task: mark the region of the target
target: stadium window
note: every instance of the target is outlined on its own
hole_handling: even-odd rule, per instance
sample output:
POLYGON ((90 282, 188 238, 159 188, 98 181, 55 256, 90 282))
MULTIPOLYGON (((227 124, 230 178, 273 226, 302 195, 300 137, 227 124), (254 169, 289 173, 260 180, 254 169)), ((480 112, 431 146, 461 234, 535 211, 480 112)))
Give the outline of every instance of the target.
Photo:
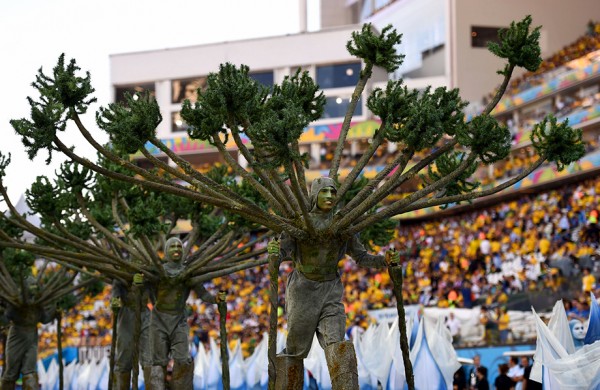
POLYGON ((471 26, 471 47, 487 48, 488 42, 499 42, 498 30, 502 27, 491 27, 471 26))
MULTIPOLYGON (((326 102, 323 115, 321 119, 337 118, 341 118, 345 116, 346 112, 351 100, 351 96, 346 95, 344 96, 330 96, 326 97, 326 102)), ((355 110, 353 115, 361 116, 363 111, 362 104, 362 97, 358 102, 355 110)))
POLYGON ((146 91, 150 93, 153 96, 155 96, 155 83, 144 83, 146 84, 129 85, 123 86, 119 86, 115 87, 115 102, 125 102, 125 94, 128 93, 132 95, 132 97, 136 93, 142 93, 146 91))
POLYGON ((207 77, 196 77, 194 78, 181 79, 177 80, 172 80, 171 84, 172 96, 172 103, 181 103, 188 98, 192 103, 197 101, 198 96, 196 91, 199 89, 203 91, 207 85, 207 77))
POLYGON ((323 89, 332 88, 338 88, 355 86, 360 77, 361 65, 360 61, 355 63, 350 63, 331 65, 317 66, 316 71, 316 80, 319 87, 323 89))
POLYGON ((249 73, 249 77, 253 79, 264 86, 270 88, 273 86, 274 82, 274 75, 273 71, 264 71, 262 72, 255 72, 249 73))
POLYGON ((171 115, 171 131, 174 133, 183 132, 187 132, 187 131, 189 127, 183 120, 179 112, 173 112, 171 115))

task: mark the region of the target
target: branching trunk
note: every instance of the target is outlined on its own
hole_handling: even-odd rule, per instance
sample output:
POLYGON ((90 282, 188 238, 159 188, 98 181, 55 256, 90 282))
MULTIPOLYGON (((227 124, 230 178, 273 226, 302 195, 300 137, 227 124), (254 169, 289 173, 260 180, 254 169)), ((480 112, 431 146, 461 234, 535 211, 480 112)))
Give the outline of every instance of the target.
POLYGON ((57 330, 57 344, 59 371, 59 389, 62 390, 64 389, 64 371, 63 358, 62 335, 62 314, 60 310, 56 314, 57 330))
POLYGON ((452 196, 448 196, 439 198, 433 198, 423 199, 400 211, 399 213, 404 213, 425 208, 441 205, 471 200, 491 195, 510 187, 526 177, 540 166, 546 161, 545 157, 540 157, 538 160, 517 176, 501 184, 486 190, 472 192, 470 193, 452 196))
POLYGON ((408 389, 413 390, 415 389, 413 367, 410 358, 410 350, 406 326, 406 319, 403 301, 403 293, 402 295, 403 283, 402 266, 398 265, 388 267, 388 271, 393 284, 393 290, 397 303, 398 319, 398 323, 400 334, 400 343, 408 389))
POLYGON ((227 332, 226 328, 227 306, 226 302, 223 300, 217 303, 219 315, 220 331, 220 343, 222 366, 222 378, 223 390, 230 390, 229 358, 228 347, 227 332))
POLYGON ((444 187, 455 179, 461 174, 475 161, 476 157, 475 155, 468 155, 462 162, 455 171, 439 180, 427 186, 420 190, 414 192, 406 198, 402 199, 366 218, 361 222, 349 228, 347 234, 354 234, 361 231, 371 224, 373 224, 396 215, 404 208, 430 194, 444 187))
POLYGON ((350 126, 352 118, 358 102, 360 98, 368 80, 372 74, 373 64, 369 63, 365 63, 365 68, 361 71, 360 78, 352 95, 350 103, 346 112, 338 140, 334 156, 331 165, 329 177, 334 178, 338 175, 338 171, 346 139, 350 126))
POLYGON ((268 390, 275 390, 276 376, 276 352, 277 340, 278 318, 278 284, 280 260, 278 254, 271 254, 268 256, 269 266, 270 283, 269 296, 270 305, 269 322, 268 357, 268 373, 269 377, 268 386, 268 390))

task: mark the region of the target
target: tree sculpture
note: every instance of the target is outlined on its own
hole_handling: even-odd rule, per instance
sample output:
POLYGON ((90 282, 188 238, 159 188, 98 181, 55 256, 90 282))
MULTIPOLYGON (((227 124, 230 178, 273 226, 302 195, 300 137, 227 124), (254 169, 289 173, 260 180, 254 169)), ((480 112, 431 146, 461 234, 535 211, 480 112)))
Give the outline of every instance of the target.
MULTIPOLYGON (((75 270, 88 273, 95 269, 114 281, 112 306, 119 308, 119 328, 116 339, 114 386, 119 389, 129 389, 132 368, 136 387, 138 360, 143 365, 147 384, 154 382, 154 389, 164 388, 164 375, 160 375, 158 382, 152 380, 151 371, 153 364, 160 366, 157 374, 162 374, 168 360, 167 355, 177 345, 176 367, 174 378, 181 381, 174 385, 182 389, 191 384, 192 367, 186 354, 188 343, 172 339, 170 324, 176 327, 185 323, 185 303, 189 294, 189 286, 194 286, 204 300, 216 304, 215 299, 202 288, 201 284, 214 278, 266 263, 266 259, 259 258, 267 249, 252 251, 251 247, 264 237, 248 240, 248 230, 243 221, 236 216, 221 213, 218 209, 176 199, 169 195, 145 191, 139 187, 110 181, 72 163, 64 163, 54 182, 40 176, 27 192, 27 202, 32 211, 41 215, 42 227, 35 227, 17 213, 0 180, 0 191, 13 215, 0 217, 4 227, 0 227, 0 246, 24 249, 48 257, 75 270), (173 260, 169 243, 178 241, 177 262, 171 261, 163 264, 157 253, 180 220, 191 220, 193 228, 186 236, 186 246, 176 238, 169 239, 165 247, 166 259, 173 260), (11 237, 6 230, 19 228, 26 230, 38 238, 34 245, 11 237), (156 322, 153 328, 147 304, 150 300, 154 305, 156 322), (176 317, 176 324, 167 317, 169 313, 176 317), (141 348, 131 348, 132 344, 141 348)), ((219 167, 211 175, 234 190, 244 191, 244 183, 239 185, 219 167)), ((1 177, 9 161, 5 159, 2 165, 1 177)))
MULTIPOLYGON (((23 374, 23 389, 31 390, 38 389, 37 366, 37 357, 38 341, 37 324, 50 322, 55 319, 57 305, 60 304, 59 309, 68 308, 74 291, 81 290, 80 294, 87 294, 85 288, 92 283, 94 279, 83 280, 77 278, 77 274, 61 267, 46 268, 47 262, 35 278, 32 273, 35 258, 33 254, 18 249, 4 248, 0 255, 0 276, 2 288, 0 288, 0 303, 5 306, 4 315, 10 322, 6 350, 6 363, 2 377, 0 389, 7 390, 14 389, 16 380, 23 374)), ((18 236, 23 233, 17 229, 10 229, 18 236)))
MULTIPOLYGON (((402 39, 390 26, 377 33, 367 24, 347 44, 348 51, 364 63, 342 126, 328 176, 340 180, 337 199, 342 198, 383 143, 396 143, 399 153, 346 205, 333 204, 336 209, 327 223, 316 225, 310 218, 311 207, 305 173, 307 158, 299 152, 298 139, 310 122, 320 119, 326 99, 308 73, 297 72, 269 90, 261 86, 248 76, 249 67, 226 64, 208 77, 206 90, 198 92, 197 103, 184 102, 181 114, 190 127, 188 133, 191 138, 206 140, 216 147, 235 174, 244 179, 269 206, 268 211, 258 207, 244 195, 233 191, 196 170, 157 139, 156 127, 162 119, 156 101, 148 95, 129 96, 125 103, 110 104, 96 114, 96 125, 109 134, 111 143, 117 150, 129 153, 140 151, 157 169, 148 170, 138 167, 96 142, 84 123, 83 117, 93 99, 89 73, 82 77, 74 60, 66 63, 62 55, 50 76, 40 71, 33 85, 40 94, 38 101, 30 98, 31 118, 11 121, 32 159, 41 149, 48 150, 50 160, 54 151, 60 151, 76 162, 109 178, 136 184, 146 188, 217 206, 277 232, 284 232, 297 241, 311 240, 320 245, 350 239, 369 225, 414 210, 466 201, 496 193, 518 182, 546 161, 556 163, 559 169, 581 157, 584 151, 580 132, 550 117, 535 125, 532 134, 532 146, 540 157, 513 179, 484 190, 469 178, 480 164, 490 164, 508 157, 511 144, 510 132, 490 115, 505 90, 512 73, 516 67, 534 70, 540 65, 539 28, 531 28, 530 16, 500 32, 500 43, 490 45, 491 52, 506 60, 506 66, 497 72, 504 78, 494 97, 480 114, 467 121, 463 112, 467 103, 461 99, 457 89, 438 88, 421 91, 410 90, 399 80, 388 81, 386 88, 373 90, 367 100, 367 107, 382 121, 369 147, 344 179, 337 176, 354 109, 375 66, 391 73, 402 63, 402 57, 393 49, 402 39), (107 169, 79 155, 61 140, 60 135, 69 121, 74 122, 82 134, 104 158, 119 166, 119 170, 107 169), (249 165, 246 170, 226 150, 225 143, 230 136, 249 165), (156 159, 144 147, 147 142, 157 147, 173 164, 156 159), (392 192, 404 191, 402 198, 370 212, 392 192), (420 171, 425 171, 418 188, 401 187, 411 179, 418 179, 420 171), (252 149, 242 142, 242 134, 250 140, 252 149), (169 173, 178 183, 167 180, 161 173, 169 173)), ((407 379, 413 377, 407 364, 407 379)))

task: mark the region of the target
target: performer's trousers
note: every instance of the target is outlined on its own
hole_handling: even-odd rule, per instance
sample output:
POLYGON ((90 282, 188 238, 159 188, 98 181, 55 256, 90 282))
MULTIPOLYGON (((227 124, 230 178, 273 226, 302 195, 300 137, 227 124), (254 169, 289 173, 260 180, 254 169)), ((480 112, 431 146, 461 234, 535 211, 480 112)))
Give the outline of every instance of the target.
POLYGON ((152 348, 152 357, 153 365, 165 367, 168 363, 169 359, 169 352, 175 362, 179 364, 188 364, 191 360, 189 349, 189 339, 188 341, 189 329, 184 314, 170 314, 161 312, 154 308, 152 315, 150 329, 150 340, 152 348))
MULTIPOLYGON (((123 307, 119 311, 117 339, 116 342, 115 367, 115 372, 128 372, 132 370, 135 321, 135 311, 127 307, 123 307)), ((150 311, 144 308, 141 313, 141 324, 139 344, 139 362, 143 367, 152 366, 152 358, 150 344, 150 338, 149 334, 150 330, 150 311)))
POLYGON ((16 381, 19 377, 20 372, 24 375, 31 374, 36 372, 38 341, 37 326, 25 326, 11 325, 8 335, 6 347, 6 368, 1 378, 6 381, 16 381))
POLYGON ((344 341, 346 318, 342 301, 343 287, 339 277, 330 281, 314 281, 307 278, 298 270, 294 270, 289 276, 286 292, 286 309, 288 317, 288 334, 286 348, 279 356, 302 359, 306 358, 310 350, 315 333, 321 346, 325 349, 330 345, 344 341))

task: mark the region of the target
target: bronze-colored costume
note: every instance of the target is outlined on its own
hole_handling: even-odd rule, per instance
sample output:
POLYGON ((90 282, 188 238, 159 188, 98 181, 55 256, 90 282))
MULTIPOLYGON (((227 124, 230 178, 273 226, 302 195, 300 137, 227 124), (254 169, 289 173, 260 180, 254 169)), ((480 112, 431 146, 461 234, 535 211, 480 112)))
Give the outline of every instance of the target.
POLYGON ((38 390, 37 365, 37 357, 38 339, 37 326, 38 322, 47 323, 54 319, 55 311, 55 306, 50 306, 45 308, 38 305, 31 305, 25 304, 16 307, 9 304, 6 312, 6 316, 11 322, 8 335, 6 347, 6 365, 5 370, 2 376, 1 390, 11 390, 15 388, 15 383, 21 373, 23 376, 23 390, 38 390))
MULTIPOLYGON (((133 366, 133 352, 134 338, 136 301, 134 290, 116 280, 113 284, 112 292, 113 298, 120 298, 122 305, 119 310, 117 322, 118 331, 117 335, 115 357, 115 388, 118 390, 128 390, 130 387, 131 377, 131 373, 133 366)), ((142 366, 144 371, 145 379, 149 381, 149 374, 152 363, 152 354, 150 346, 149 327, 150 329, 150 311, 146 303, 152 300, 153 293, 150 286, 146 284, 140 287, 141 291, 141 317, 139 347, 139 361, 142 366)))
POLYGON ((172 388, 185 390, 193 388, 193 362, 190 356, 189 347, 189 329, 185 313, 187 299, 191 290, 195 290, 198 295, 202 300, 215 304, 216 300, 201 284, 192 286, 188 280, 181 280, 180 276, 184 270, 183 260, 179 259, 172 259, 169 255, 169 248, 173 245, 182 245, 178 238, 170 238, 165 245, 165 255, 168 262, 163 266, 167 277, 161 279, 157 287, 157 299, 151 315, 150 330, 150 341, 152 348, 152 360, 153 364, 151 377, 151 390, 164 389, 166 367, 169 361, 169 355, 174 360, 173 379, 172 388))
MULTIPOLYGON (((348 253, 360 266, 381 268, 386 266, 385 257, 368 254, 356 235, 347 240, 336 237, 328 237, 316 243, 314 240, 298 241, 283 233, 280 245, 282 260, 293 260, 295 268, 288 278, 286 293, 286 308, 288 319, 288 336, 285 350, 278 356, 277 388, 302 388, 302 380, 299 384, 287 383, 302 377, 303 367, 302 360, 308 355, 315 332, 320 344, 325 350, 331 377, 337 389, 354 388, 349 384, 357 382, 357 367, 355 354, 352 344, 344 341, 346 318, 342 300, 343 288, 338 269, 338 262, 348 253), (332 359, 333 356, 342 356, 343 360, 332 359), (281 375, 282 371, 289 375, 281 375)), ((311 206, 310 218, 317 231, 326 229, 330 224, 333 217, 333 211, 324 211, 317 207, 317 194, 326 187, 336 188, 333 180, 329 178, 319 178, 312 183, 310 196, 311 206)))

